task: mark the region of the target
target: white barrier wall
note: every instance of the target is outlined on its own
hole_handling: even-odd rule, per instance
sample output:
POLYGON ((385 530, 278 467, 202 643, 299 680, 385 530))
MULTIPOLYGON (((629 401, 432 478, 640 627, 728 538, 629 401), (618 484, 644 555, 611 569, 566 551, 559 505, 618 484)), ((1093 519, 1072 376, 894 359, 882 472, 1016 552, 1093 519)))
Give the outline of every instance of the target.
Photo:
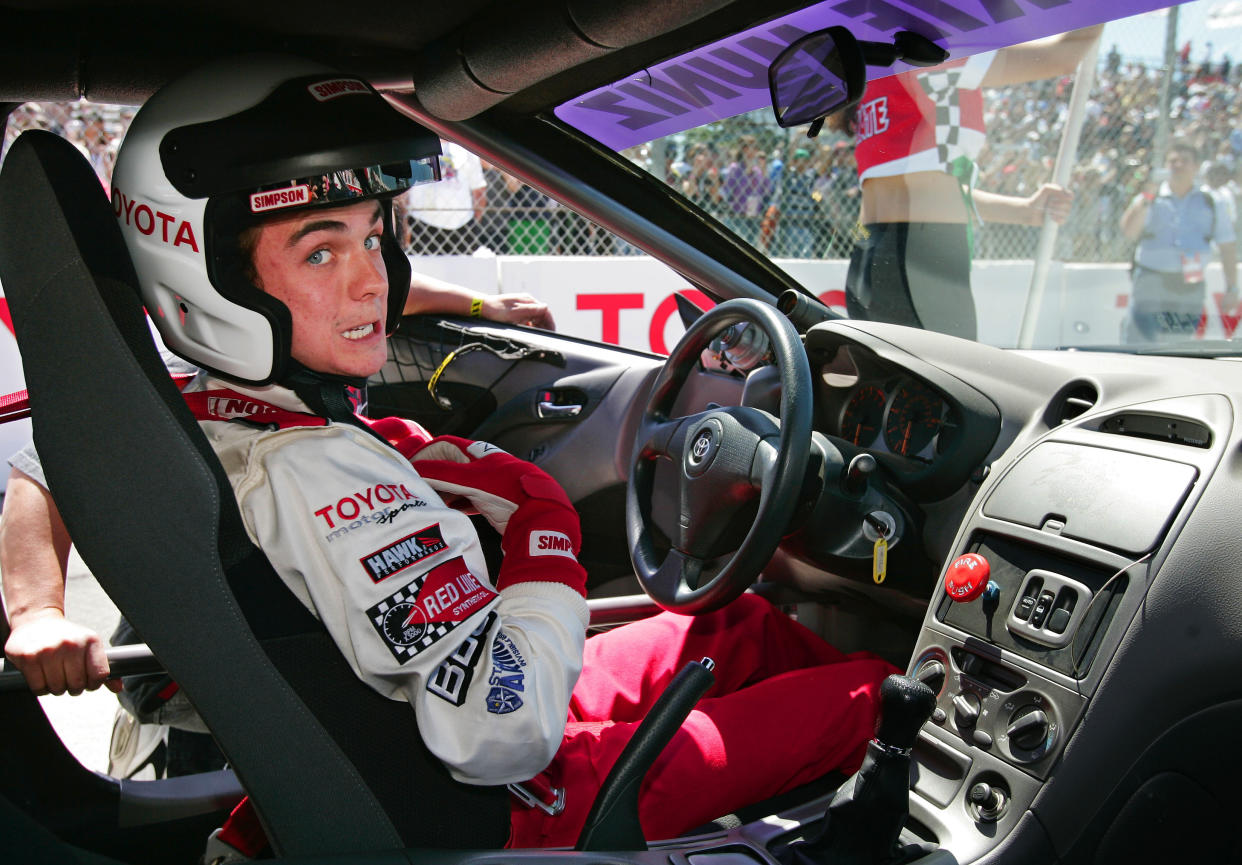
MULTIPOLYGON (((418 271, 487 292, 526 292, 548 303, 560 332, 659 354, 666 354, 683 332, 672 295, 681 292, 705 307, 708 300, 668 267, 647 256, 593 257, 471 257, 414 258, 411 263, 418 271)), ((1129 296, 1128 265, 1058 264, 1052 268, 1036 332, 1035 347, 1117 344, 1129 296)), ((981 342, 1004 347, 1016 346, 1032 270, 1030 262, 987 261, 976 263, 972 277, 981 342)), ((798 281, 843 313, 846 261, 789 260, 780 263, 798 281)), ((1218 264, 1208 270, 1209 301, 1200 336, 1207 338, 1231 338, 1239 324, 1238 310, 1225 312, 1219 307, 1224 285, 1218 264)), ((0 395, 24 388, 21 366, 5 302, 0 296, 0 395)), ((20 448, 30 437, 28 420, 0 425, 0 458, 20 448)))
MULTIPOLYGON (((692 300, 707 301, 671 269, 650 257, 611 257, 413 258, 415 269, 486 291, 527 292, 548 303, 560 331, 645 351, 665 354, 682 332, 672 294, 692 291, 692 300)), ((1053 264, 1035 332, 1035 347, 1102 345, 1118 344, 1129 296, 1129 266, 1124 264, 1053 264)), ((1016 347, 1033 267, 1029 261, 986 261, 975 263, 972 279, 980 341, 999 346, 1016 347)), ((847 261, 788 260, 779 263, 797 280, 843 314, 847 261)), ((1238 326, 1237 310, 1225 314, 1219 307, 1224 287, 1218 264, 1208 268, 1209 308, 1199 335, 1204 338, 1230 338, 1238 326)))

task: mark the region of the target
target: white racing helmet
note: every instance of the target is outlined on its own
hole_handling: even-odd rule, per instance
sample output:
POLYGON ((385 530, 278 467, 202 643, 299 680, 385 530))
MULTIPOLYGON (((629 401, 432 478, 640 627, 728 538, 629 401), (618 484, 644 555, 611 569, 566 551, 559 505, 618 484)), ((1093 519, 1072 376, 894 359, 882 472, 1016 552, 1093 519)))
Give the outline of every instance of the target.
MULTIPOLYGON (((279 381, 290 373, 291 316, 284 304, 255 287, 238 246, 238 234, 267 215, 354 203, 368 199, 388 200, 416 183, 439 180, 439 137, 399 114, 362 79, 304 59, 272 55, 255 55, 207 65, 162 88, 138 111, 120 149, 113 177, 112 202, 138 276, 146 307, 171 351, 207 369, 253 385, 279 381)), ((389 280, 387 332, 397 327, 409 288, 410 264, 394 238, 391 208, 386 206, 381 246, 389 280)))

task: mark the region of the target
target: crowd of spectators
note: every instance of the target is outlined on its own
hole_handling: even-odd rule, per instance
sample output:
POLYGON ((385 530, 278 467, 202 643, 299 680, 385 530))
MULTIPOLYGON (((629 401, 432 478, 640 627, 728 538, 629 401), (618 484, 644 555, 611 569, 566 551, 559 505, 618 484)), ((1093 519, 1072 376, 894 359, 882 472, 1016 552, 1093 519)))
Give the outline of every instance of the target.
MULTIPOLYGON (((685 196, 773 257, 836 258, 848 256, 852 226, 857 222, 860 193, 851 142, 830 132, 810 140, 800 134, 782 135, 767 129, 768 147, 763 144, 764 135, 759 130, 738 134, 731 149, 722 153, 718 141, 698 141, 685 148, 684 158, 666 158, 665 181, 680 189, 685 196)), ((761 111, 745 121, 756 124, 763 119, 761 111)))
POLYGON ((135 112, 134 108, 86 103, 49 103, 29 102, 17 106, 9 117, 4 136, 2 154, 16 136, 27 129, 42 129, 64 137, 76 146, 88 159, 105 188, 109 187, 114 162, 123 134, 135 112))
MULTIPOLYGON (((659 176, 656 153, 662 155, 664 180, 763 251, 774 257, 841 258, 848 255, 860 203, 852 140, 827 130, 815 139, 774 126, 766 110, 725 121, 729 133, 698 137, 694 131, 625 152, 626 156, 659 176)), ((1154 154, 1163 68, 1123 59, 1114 45, 1103 56, 1086 108, 1085 122, 1070 184, 1076 199, 1069 221, 1060 230, 1058 257, 1074 261, 1128 261, 1132 246, 1119 232, 1119 218, 1128 201, 1154 183, 1161 155, 1154 154)), ((636 250, 553 200, 483 162, 482 179, 466 229, 439 234, 434 248, 419 248, 419 232, 406 232, 411 252, 424 254, 593 255, 632 253, 636 250)), ((1066 118, 1071 78, 1034 82, 984 92, 988 141, 978 160, 977 189, 1026 196, 1050 179, 1066 118)), ((1191 62, 1189 43, 1181 53, 1172 80, 1168 135, 1190 139, 1217 173, 1219 188, 1236 195, 1242 163, 1242 69, 1226 55, 1216 61, 1191 62)), ((26 103, 10 117, 5 143, 23 128, 47 128, 72 140, 90 159, 107 188, 117 145, 133 110, 109 106, 26 103)), ((982 225, 977 232, 976 258, 1024 258, 1032 256, 1039 229, 1012 225, 982 225)), ((407 222, 418 227, 415 214, 407 222)))
MULTIPOLYGON (((699 142, 686 148, 686 157, 668 159, 666 181, 773 256, 803 257, 808 248, 806 225, 812 225, 809 257, 837 258, 847 255, 859 204, 852 141, 824 132, 816 139, 777 140, 764 152, 754 153, 755 130, 741 134, 736 149, 722 153, 717 146, 699 142), (739 218, 738 208, 746 206, 727 179, 738 165, 765 164, 772 182, 760 188, 752 181, 745 189, 766 191, 767 218, 756 223, 739 218), (795 198, 804 201, 809 193, 810 202, 792 210, 786 205, 795 198)), ((1114 45, 1104 57, 1086 104, 1085 120, 1069 185, 1076 195, 1069 222, 1060 229, 1058 257, 1070 261, 1128 261, 1133 248, 1119 230, 1120 214, 1134 195, 1154 185, 1161 155, 1153 153, 1164 68, 1123 60, 1114 45)), ((1011 195, 1028 196, 1051 178, 1066 119, 1072 79, 1064 77, 985 91, 986 144, 977 161, 976 188, 1011 195)), ((1224 188, 1236 196, 1242 177, 1242 70, 1227 55, 1217 62, 1192 63, 1185 48, 1171 82, 1168 136, 1189 139, 1220 175, 1228 175, 1224 188)), ((977 231, 977 258, 1031 258, 1040 230, 1022 225, 984 225, 977 231)), ((749 121, 756 125, 763 120, 759 113, 749 121)))
MULTIPOLYGON (((1084 124, 1069 187, 1075 192, 1074 210, 1061 232, 1060 258, 1077 261, 1124 261, 1130 258, 1132 245, 1123 238, 1119 229, 1120 215, 1134 195, 1151 188, 1159 179, 1154 170, 1162 163, 1163 155, 1154 153, 1164 69, 1139 62, 1125 62, 1113 45, 1097 71, 1097 80, 1086 102, 1084 124)), ((1031 83, 986 93, 988 144, 979 159, 979 187, 1003 193, 1026 195, 1050 178, 1068 108, 1069 78, 1031 83)), ((1242 98, 1237 97, 1242 72, 1226 54, 1219 62, 1191 63, 1189 45, 1185 46, 1171 81, 1168 136, 1190 140, 1205 160, 1205 168, 1213 165, 1229 174, 1231 187, 1238 183, 1237 167, 1242 167, 1242 98)), ((1002 226, 984 228, 980 252, 983 257, 1028 257, 1033 249, 1035 233, 1029 228, 1002 226)))

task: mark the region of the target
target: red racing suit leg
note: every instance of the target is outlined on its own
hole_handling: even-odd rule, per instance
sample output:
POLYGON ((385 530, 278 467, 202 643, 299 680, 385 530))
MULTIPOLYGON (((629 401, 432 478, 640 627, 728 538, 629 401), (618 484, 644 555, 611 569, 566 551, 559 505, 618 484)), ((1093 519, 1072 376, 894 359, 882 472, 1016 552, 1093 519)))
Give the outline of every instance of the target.
POLYGON ((544 776, 553 786, 566 788, 566 808, 558 817, 518 805, 513 808, 510 847, 573 846, 606 775, 667 683, 689 661, 709 657, 715 659, 717 682, 683 724, 648 773, 640 791, 640 818, 647 840, 673 837, 722 815, 816 779, 834 769, 853 771, 860 764, 867 742, 875 733, 881 681, 898 668, 869 653, 843 654, 757 596, 745 595, 721 610, 692 618, 667 613, 593 637, 586 642, 583 672, 573 693, 565 739, 544 776))

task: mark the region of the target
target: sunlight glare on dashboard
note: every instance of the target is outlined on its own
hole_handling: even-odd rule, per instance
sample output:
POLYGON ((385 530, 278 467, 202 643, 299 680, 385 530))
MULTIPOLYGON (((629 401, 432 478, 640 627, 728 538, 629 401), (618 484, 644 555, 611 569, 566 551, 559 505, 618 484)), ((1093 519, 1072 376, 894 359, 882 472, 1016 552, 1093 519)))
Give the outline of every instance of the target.
POLYGON ((828 386, 836 388, 842 388, 851 387, 858 383, 859 377, 858 369, 854 363, 847 346, 840 346, 832 360, 825 363, 821 369, 821 377, 828 386))

